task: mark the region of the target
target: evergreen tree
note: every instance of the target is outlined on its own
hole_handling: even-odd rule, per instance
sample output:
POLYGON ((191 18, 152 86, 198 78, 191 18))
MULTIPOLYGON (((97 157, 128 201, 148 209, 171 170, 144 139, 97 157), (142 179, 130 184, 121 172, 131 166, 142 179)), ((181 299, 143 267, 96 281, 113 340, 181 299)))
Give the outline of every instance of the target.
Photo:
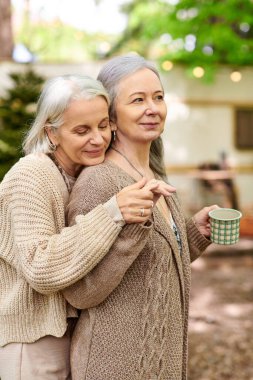
POLYGON ((10 76, 13 82, 13 86, 8 91, 5 97, 0 98, 0 181, 13 164, 22 156, 22 142, 24 135, 33 121, 36 109, 36 104, 44 79, 43 77, 38 75, 29 67, 24 73, 12 73, 10 76))

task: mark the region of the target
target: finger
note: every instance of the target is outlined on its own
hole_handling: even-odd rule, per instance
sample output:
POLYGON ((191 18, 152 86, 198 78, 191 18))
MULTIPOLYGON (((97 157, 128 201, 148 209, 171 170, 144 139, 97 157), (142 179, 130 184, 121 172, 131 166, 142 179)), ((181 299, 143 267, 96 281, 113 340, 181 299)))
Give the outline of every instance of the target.
POLYGON ((127 193, 128 199, 131 205, 142 205, 145 207, 149 207, 149 206, 153 200, 154 196, 154 193, 144 187, 145 188, 130 191, 127 193))
POLYGON ((155 190, 153 189, 158 189, 159 185, 159 184, 160 183, 156 182, 152 181, 154 182, 149 182, 143 187, 146 189, 150 191, 155 190))
POLYGON ((167 193, 172 193, 176 192, 176 188, 175 187, 164 182, 164 181, 157 180, 155 181, 151 181, 151 185, 149 181, 145 187, 146 188, 152 189, 153 192, 160 193, 164 195, 165 195, 167 191, 167 193))
POLYGON ((149 180, 146 185, 145 188, 152 189, 152 190, 161 187, 159 186, 163 186, 165 188, 169 188, 177 190, 173 187, 174 186, 169 185, 165 182, 161 180, 153 179, 151 180, 149 180))
POLYGON ((149 215, 153 212, 154 202, 152 199, 145 200, 141 199, 139 201, 132 203, 128 205, 128 208, 131 209, 132 213, 133 214, 145 216, 148 214, 149 215), (143 211, 140 210, 145 210, 143 211))
POLYGON ((163 182, 161 182, 159 188, 160 189, 164 190, 165 191, 171 192, 172 193, 176 192, 176 188, 174 186, 167 184, 163 182))
POLYGON ((209 207, 209 211, 211 211, 215 209, 219 209, 220 207, 217 205, 212 205, 209 207))
POLYGON ((137 214, 141 216, 139 217, 143 217, 150 216, 152 212, 152 208, 150 207, 151 208, 146 208, 142 207, 136 211, 139 213, 137 214))
POLYGON ((153 193, 159 195, 170 196, 176 192, 176 189, 174 188, 166 188, 160 187, 157 189, 152 190, 153 193))
POLYGON ((147 181, 148 180, 144 177, 142 177, 139 181, 133 184, 126 187, 125 188, 125 189, 132 190, 141 189, 146 185, 147 181))
POLYGON ((122 214, 122 215, 124 219, 127 224, 134 223, 141 223, 145 222, 150 218, 151 214, 151 213, 150 209, 145 209, 141 208, 131 209, 130 208, 126 210, 122 214))

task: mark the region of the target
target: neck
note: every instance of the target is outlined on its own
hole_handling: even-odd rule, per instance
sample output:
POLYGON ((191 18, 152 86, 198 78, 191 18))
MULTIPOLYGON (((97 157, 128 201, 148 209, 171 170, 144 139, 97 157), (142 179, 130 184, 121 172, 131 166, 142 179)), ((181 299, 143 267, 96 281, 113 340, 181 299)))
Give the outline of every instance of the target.
POLYGON ((127 145, 122 146, 121 144, 113 144, 107 155, 107 158, 111 159, 137 180, 141 177, 145 177, 149 179, 154 178, 154 175, 152 171, 149 166, 149 149, 142 148, 138 147, 138 150, 132 145, 128 147, 127 145))
POLYGON ((60 152, 55 151, 53 154, 60 167, 69 175, 73 177, 78 177, 76 176, 80 173, 81 167, 80 165, 75 165, 71 163, 66 162, 64 159, 62 159, 60 152))
POLYGON ((149 169, 149 159, 150 145, 141 145, 136 146, 133 144, 125 144, 123 145, 116 141, 112 146, 112 147, 116 149, 126 156, 137 168, 147 170, 145 169, 149 169))

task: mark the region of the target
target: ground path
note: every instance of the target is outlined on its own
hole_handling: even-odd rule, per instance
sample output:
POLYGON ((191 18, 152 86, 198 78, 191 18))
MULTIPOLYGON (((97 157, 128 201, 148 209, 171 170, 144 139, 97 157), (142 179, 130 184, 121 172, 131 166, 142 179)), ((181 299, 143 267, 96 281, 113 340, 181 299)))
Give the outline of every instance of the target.
POLYGON ((241 249, 238 245, 236 250, 226 249, 220 252, 211 251, 192 264, 192 284, 189 329, 189 380, 253 380, 253 248, 241 249))

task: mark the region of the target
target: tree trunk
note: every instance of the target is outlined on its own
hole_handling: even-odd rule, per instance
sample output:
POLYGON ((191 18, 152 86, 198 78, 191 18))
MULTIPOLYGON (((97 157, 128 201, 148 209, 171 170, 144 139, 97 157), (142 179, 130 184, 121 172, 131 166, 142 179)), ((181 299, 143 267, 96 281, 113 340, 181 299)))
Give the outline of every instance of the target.
POLYGON ((11 0, 0 0, 0 61, 7 60, 12 60, 13 44, 12 24, 11 19, 11 0))

